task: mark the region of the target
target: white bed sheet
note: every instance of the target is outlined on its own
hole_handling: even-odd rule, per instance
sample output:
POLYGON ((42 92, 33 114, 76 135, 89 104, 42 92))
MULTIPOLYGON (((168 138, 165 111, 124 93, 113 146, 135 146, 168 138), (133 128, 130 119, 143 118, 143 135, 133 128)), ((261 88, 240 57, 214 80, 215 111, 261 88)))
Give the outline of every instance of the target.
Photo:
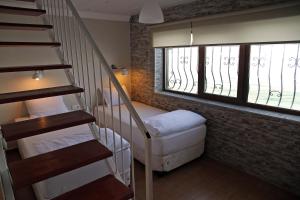
MULTIPOLYGON (((60 175, 48 179, 35 184, 33 186, 36 195, 39 200, 47 200, 90 182, 111 173, 105 161, 99 161, 83 167, 82 167, 60 175)), ((40 135, 30 137, 18 140, 18 145, 22 158, 27 158, 58 149, 94 139, 87 124, 79 126, 73 127, 40 135)), ((124 171, 126 182, 130 181, 130 160, 131 162, 130 154, 129 143, 123 139, 123 149, 127 149, 123 153, 124 171)), ((114 148, 113 135, 111 130, 100 129, 101 140, 104 141, 108 138, 107 147, 112 150, 114 148), (107 137, 105 136, 107 131, 107 137)), ((120 137, 116 134, 115 138, 117 151, 121 150, 121 142, 120 137)), ((122 155, 120 151, 116 156, 118 164, 119 171, 122 171, 121 165, 122 155)))
MULTIPOLYGON (((178 152, 195 145, 202 143, 205 138, 206 134, 206 125, 203 124, 194 128, 187 130, 171 134, 167 136, 161 137, 152 137, 152 156, 164 156, 178 152)), ((125 105, 120 105, 121 113, 121 129, 120 131, 119 110, 119 106, 113 106, 113 113, 114 129, 124 137, 125 139, 130 140, 130 126, 129 113, 125 105)), ((132 103, 142 120, 160 114, 168 112, 139 102, 132 101, 132 103)), ((106 107, 103 113, 103 106, 101 105, 96 107, 94 111, 98 122, 103 125, 104 120, 107 122, 108 128, 112 128, 112 113, 110 107, 106 107), (97 112, 99 113, 97 116, 97 112)), ((137 148, 134 149, 144 149, 144 139, 138 128, 136 124, 132 120, 133 134, 133 143, 137 148)))

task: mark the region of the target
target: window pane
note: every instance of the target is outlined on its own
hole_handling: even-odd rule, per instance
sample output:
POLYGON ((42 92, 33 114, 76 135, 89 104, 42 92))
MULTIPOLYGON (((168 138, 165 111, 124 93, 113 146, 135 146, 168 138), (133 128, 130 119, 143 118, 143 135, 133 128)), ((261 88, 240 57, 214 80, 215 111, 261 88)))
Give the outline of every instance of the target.
POLYGON ((205 48, 205 55, 206 59, 205 66, 205 85, 204 89, 205 93, 231 97, 237 97, 238 72, 239 62, 239 49, 240 49, 239 45, 228 46, 221 45, 223 46, 209 46, 205 48))
POLYGON ((198 47, 182 47, 178 48, 165 48, 165 54, 166 58, 165 59, 166 63, 165 72, 165 88, 169 90, 178 91, 188 93, 197 94, 198 90, 198 56, 199 54, 198 47))
POLYGON ((298 42, 293 44, 278 44, 256 45, 251 45, 250 62, 250 69, 248 102, 265 105, 296 110, 300 110, 300 67, 299 46, 298 42))

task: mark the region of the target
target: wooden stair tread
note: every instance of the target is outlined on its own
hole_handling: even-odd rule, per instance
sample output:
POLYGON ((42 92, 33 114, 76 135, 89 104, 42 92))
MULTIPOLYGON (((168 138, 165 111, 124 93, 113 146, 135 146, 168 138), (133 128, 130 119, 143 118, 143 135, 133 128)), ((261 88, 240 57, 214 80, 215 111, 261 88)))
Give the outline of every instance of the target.
POLYGON ((43 30, 52 29, 53 27, 52 25, 36 24, 30 24, 18 23, 14 23, 0 22, 0 29, 18 30, 43 30))
POLYGON ((71 127, 84 124, 89 123, 95 122, 95 117, 83 111, 74 111, 70 112, 64 113, 61 114, 43 117, 24 121, 8 124, 2 125, 1 127, 3 136, 6 141, 12 141, 27 137, 28 137, 53 131, 71 127))
POLYGON ((59 47, 61 44, 57 42, 15 42, 5 41, 1 41, 0 43, 0 47, 5 47, 22 46, 34 46, 32 47, 38 46, 36 47, 44 46, 55 47, 59 47))
POLYGON ((105 147, 96 140, 91 140, 86 142, 85 142, 64 148, 53 151, 43 154, 18 161, 9 164, 9 168, 11 176, 14 189, 17 190, 19 189, 46 179, 87 165, 106 158, 112 156, 112 152, 105 147))
POLYGON ((53 65, 45 65, 27 66, 20 66, 4 67, 0 67, 0 73, 13 72, 30 71, 47 70, 64 69, 68 69, 73 67, 71 65, 59 64, 55 64, 53 65))
POLYGON ((75 93, 79 93, 85 91, 81 88, 77 87, 71 85, 69 86, 64 86, 48 88, 32 90, 18 92, 6 93, 0 94, 0 104, 9 103, 15 102, 28 100, 47 97, 63 95, 75 93))
POLYGON ((133 194, 132 190, 127 187, 115 178, 115 177, 111 175, 108 175, 104 177, 85 185, 81 187, 66 193, 60 196, 53 199, 54 200, 81 200, 85 199, 92 200, 127 200, 133 198, 133 194))
POLYGON ((35 16, 39 16, 45 14, 46 12, 45 10, 39 9, 26 8, 10 6, 0 5, 0 13, 11 14, 20 15, 35 16))

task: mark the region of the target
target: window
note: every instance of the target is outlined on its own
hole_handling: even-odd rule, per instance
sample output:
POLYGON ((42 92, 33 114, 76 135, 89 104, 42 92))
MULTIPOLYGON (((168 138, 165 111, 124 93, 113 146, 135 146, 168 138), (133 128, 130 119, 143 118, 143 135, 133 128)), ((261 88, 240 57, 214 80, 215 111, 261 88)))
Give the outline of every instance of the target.
POLYGON ((198 47, 180 47, 178 48, 166 48, 165 51, 166 58, 165 56, 166 69, 165 74, 166 72, 166 77, 165 88, 169 90, 195 94, 199 93, 198 92, 198 47))
POLYGON ((299 44, 296 43, 292 44, 266 44, 250 45, 250 59, 249 82, 249 87, 248 102, 256 104, 265 105, 300 111, 300 73, 296 72, 300 69, 299 44))
POLYGON ((237 97, 238 70, 239 62, 239 44, 234 46, 211 46, 205 47, 205 75, 204 92, 206 93, 219 95, 226 96, 237 97))
POLYGON ((281 43, 277 42, 275 43, 253 43, 249 44, 205 45, 186 47, 178 47, 164 48, 164 74, 164 89, 168 91, 183 93, 200 97, 254 107, 295 114, 299 114, 300 108, 300 43, 293 42, 281 43))

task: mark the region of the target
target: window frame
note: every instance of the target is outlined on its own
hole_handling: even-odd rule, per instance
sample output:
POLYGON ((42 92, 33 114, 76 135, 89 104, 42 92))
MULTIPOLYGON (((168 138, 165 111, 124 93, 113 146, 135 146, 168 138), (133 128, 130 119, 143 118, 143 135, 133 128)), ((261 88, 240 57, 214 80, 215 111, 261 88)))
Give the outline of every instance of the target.
POLYGON ((296 115, 300 115, 300 111, 283 108, 270 106, 266 105, 257 104, 248 102, 249 83, 250 61, 250 51, 251 45, 276 44, 285 44, 300 43, 300 41, 282 41, 278 42, 264 42, 242 43, 236 43, 216 44, 212 44, 185 46, 170 46, 162 48, 163 55, 163 59, 162 68, 163 74, 162 82, 163 80, 162 89, 163 91, 178 94, 199 98, 227 103, 237 105, 249 107, 259 109, 282 113, 296 115), (222 45, 240 45, 239 60, 239 64, 238 68, 239 72, 238 74, 237 97, 231 97, 213 94, 205 93, 204 90, 205 66, 205 47, 210 46, 219 46, 222 45), (191 47, 195 47, 195 46, 199 48, 198 71, 198 94, 193 94, 185 92, 170 90, 166 88, 166 48, 191 47))

